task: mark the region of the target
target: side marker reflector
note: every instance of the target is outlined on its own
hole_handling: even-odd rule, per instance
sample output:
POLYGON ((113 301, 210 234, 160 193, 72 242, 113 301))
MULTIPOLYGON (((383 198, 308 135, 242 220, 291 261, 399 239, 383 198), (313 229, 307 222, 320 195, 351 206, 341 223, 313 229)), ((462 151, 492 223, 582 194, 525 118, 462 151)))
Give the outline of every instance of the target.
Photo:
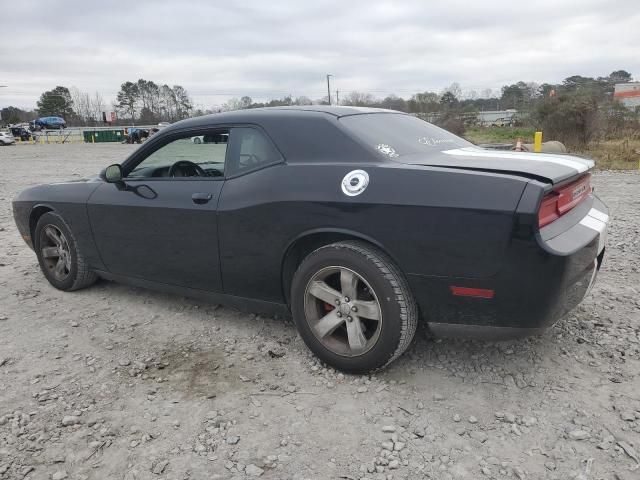
POLYGON ((495 293, 494 290, 488 289, 472 288, 466 287, 450 286, 451 293, 455 296, 463 296, 479 298, 489 299, 493 298, 495 293))

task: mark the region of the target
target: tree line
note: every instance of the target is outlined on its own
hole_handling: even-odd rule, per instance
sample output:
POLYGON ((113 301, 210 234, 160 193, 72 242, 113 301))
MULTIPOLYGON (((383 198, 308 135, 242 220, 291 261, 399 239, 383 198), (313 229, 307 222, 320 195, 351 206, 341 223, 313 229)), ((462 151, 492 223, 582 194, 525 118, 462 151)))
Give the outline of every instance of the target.
MULTIPOLYGON (((489 89, 478 92, 472 90, 464 91, 456 81, 440 92, 429 91, 417 92, 406 99, 393 94, 380 99, 367 92, 352 91, 338 99, 332 98, 332 104, 386 108, 421 115, 429 114, 438 124, 460 135, 479 111, 514 109, 521 113, 519 118, 528 125, 543 129, 552 137, 571 145, 587 144, 594 136, 620 135, 634 129, 638 131, 638 113, 625 108, 613 98, 614 84, 633 81, 631 74, 624 70, 617 70, 606 76, 592 77, 573 75, 556 84, 521 81, 502 87, 499 92, 489 89)), ((329 104, 330 98, 311 99, 305 96, 288 96, 263 102, 256 102, 249 96, 231 99, 221 106, 205 110, 195 109, 187 91, 180 85, 159 84, 144 79, 123 82, 110 109, 118 112, 118 123, 152 124, 164 121, 170 122, 214 112, 273 106, 329 104)), ((37 116, 55 115, 64 117, 69 125, 94 125, 102 122, 101 113, 108 109, 101 94, 97 92, 91 95, 74 87, 58 86, 41 94, 36 112, 28 112, 12 107, 1 109, 2 119, 5 124, 31 120, 37 116)))
POLYGON ((103 123, 103 112, 112 111, 118 112, 116 124, 152 124, 162 122, 173 122, 190 117, 193 113, 193 103, 186 89, 179 85, 170 86, 165 84, 159 85, 152 81, 140 79, 136 82, 127 81, 122 84, 114 102, 108 107, 101 94, 97 92, 90 94, 74 87, 57 86, 51 90, 42 93, 37 103, 37 110, 27 111, 11 106, 3 108, 0 113, 3 122, 10 124, 30 121, 38 117, 57 116, 64 117, 68 125, 85 126, 94 126, 103 123))
POLYGON ((150 124, 164 121, 173 122, 190 117, 193 111, 193 103, 186 89, 179 85, 170 86, 166 84, 159 85, 152 81, 140 79, 136 83, 128 81, 122 84, 113 107, 122 115, 133 122, 137 121, 144 124, 150 124))
MULTIPOLYGON (((444 128, 460 135, 464 134, 465 129, 477 120, 477 114, 481 111, 514 109, 518 111, 521 124, 544 130, 546 138, 559 140, 571 146, 583 146, 596 137, 619 137, 623 135, 638 135, 640 111, 627 109, 613 98, 615 84, 633 81, 631 74, 624 70, 617 70, 606 76, 588 77, 577 75, 571 76, 556 84, 521 81, 502 87, 499 93, 489 89, 479 92, 472 90, 464 92, 456 81, 440 92, 426 91, 413 94, 407 99, 392 94, 382 98, 376 98, 370 93, 354 91, 339 98, 338 105, 385 108, 420 115, 427 115, 444 128)), ((305 97, 294 98, 290 96, 264 103, 254 101, 246 96, 239 99, 233 98, 223 106, 223 110, 232 110, 280 105, 329 104, 329 98, 325 97, 314 102, 305 97)), ((332 99, 335 105, 337 99, 332 99)))
MULTIPOLYGON (((463 91, 459 83, 455 82, 440 92, 428 91, 415 93, 407 99, 391 94, 383 98, 377 98, 370 93, 355 91, 350 92, 337 100, 332 94, 332 104, 385 108, 411 113, 433 113, 446 112, 454 109, 464 112, 513 109, 521 111, 530 111, 543 99, 556 95, 574 93, 579 90, 588 90, 600 98, 612 95, 615 84, 632 81, 631 74, 623 70, 618 70, 605 77, 594 78, 577 75, 569 77, 557 84, 528 82, 522 81, 502 87, 499 94, 489 88, 478 92, 474 90, 463 91)), ((295 98, 291 96, 265 102, 254 102, 248 95, 239 99, 233 98, 223 105, 223 110, 232 110, 270 106, 293 105, 328 104, 328 96, 313 101, 304 96, 295 98)))

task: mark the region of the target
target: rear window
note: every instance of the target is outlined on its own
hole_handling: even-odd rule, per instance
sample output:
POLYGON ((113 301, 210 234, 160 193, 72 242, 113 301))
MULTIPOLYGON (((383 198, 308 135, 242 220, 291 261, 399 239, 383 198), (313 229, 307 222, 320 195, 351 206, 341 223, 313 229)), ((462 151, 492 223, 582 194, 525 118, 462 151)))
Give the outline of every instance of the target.
POLYGON ((375 113, 377 114, 363 114, 341 117, 340 122, 369 146, 375 149, 379 154, 392 159, 408 155, 441 151, 472 146, 471 143, 453 134, 413 116, 400 114, 375 113))

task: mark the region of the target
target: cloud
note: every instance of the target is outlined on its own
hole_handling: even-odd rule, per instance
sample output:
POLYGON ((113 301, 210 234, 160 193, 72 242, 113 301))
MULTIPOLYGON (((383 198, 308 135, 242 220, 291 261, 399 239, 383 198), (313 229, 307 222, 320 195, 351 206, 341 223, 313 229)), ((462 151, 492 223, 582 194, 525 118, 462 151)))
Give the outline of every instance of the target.
POLYGON ((333 88, 346 92, 358 90, 381 96, 394 92, 405 97, 416 91, 440 90, 456 80, 465 89, 481 90, 519 81, 557 82, 572 74, 599 76, 623 68, 640 77, 640 58, 636 53, 640 40, 640 12, 635 1, 542 1, 531 4, 502 0, 475 2, 452 0, 444 2, 405 1, 399 2, 326 0, 311 2, 285 0, 224 2, 200 0, 185 2, 168 1, 104 2, 71 1, 56 3, 30 0, 3 13, 4 47, 0 53, 0 83, 10 86, 0 90, 0 107, 11 104, 32 108, 41 93, 58 85, 75 86, 87 92, 99 91, 108 99, 112 99, 124 81, 145 78, 160 83, 184 85, 199 106, 208 107, 245 94, 260 100, 291 94, 318 98, 326 93, 325 74, 333 73, 333 88))

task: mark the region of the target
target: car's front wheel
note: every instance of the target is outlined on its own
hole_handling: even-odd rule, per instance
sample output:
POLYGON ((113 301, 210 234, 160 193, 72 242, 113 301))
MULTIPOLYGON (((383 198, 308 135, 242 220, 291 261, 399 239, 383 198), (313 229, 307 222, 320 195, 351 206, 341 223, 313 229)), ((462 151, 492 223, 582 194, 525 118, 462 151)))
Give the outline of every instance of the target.
POLYGON ((388 256, 373 246, 359 241, 345 241, 321 247, 305 258, 294 275, 291 294, 291 305, 294 321, 305 343, 320 359, 337 369, 351 373, 365 373, 385 366, 400 356, 409 346, 415 333, 417 324, 417 307, 404 276, 388 256))
POLYGON ((80 289, 92 285, 97 279, 97 275, 89 269, 88 263, 80 251, 75 238, 70 229, 62 217, 55 213, 49 212, 42 215, 38 221, 34 233, 34 246, 41 270, 51 285, 60 290, 69 291, 80 289))

